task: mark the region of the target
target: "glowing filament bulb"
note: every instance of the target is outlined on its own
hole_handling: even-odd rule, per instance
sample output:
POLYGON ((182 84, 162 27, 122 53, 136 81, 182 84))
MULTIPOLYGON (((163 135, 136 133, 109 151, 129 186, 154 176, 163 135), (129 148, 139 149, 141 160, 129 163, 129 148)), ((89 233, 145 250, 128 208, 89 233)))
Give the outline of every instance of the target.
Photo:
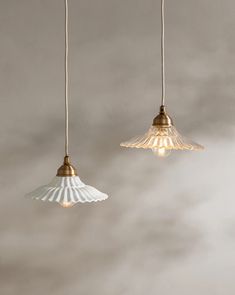
POLYGON ((154 154, 155 155, 159 157, 168 157, 170 155, 171 151, 170 149, 166 149, 163 147, 159 148, 152 148, 152 150, 154 154))
POLYGON ((72 202, 62 201, 64 202, 60 202, 60 205, 64 208, 70 208, 74 206, 76 204, 72 202))

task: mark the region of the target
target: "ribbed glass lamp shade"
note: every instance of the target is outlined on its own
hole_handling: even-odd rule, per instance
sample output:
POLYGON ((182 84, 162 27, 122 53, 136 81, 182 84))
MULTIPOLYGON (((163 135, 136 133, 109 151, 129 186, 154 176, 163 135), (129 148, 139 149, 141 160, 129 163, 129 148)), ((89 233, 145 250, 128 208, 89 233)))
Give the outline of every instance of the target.
POLYGON ((173 150, 202 150, 203 148, 202 146, 194 142, 189 139, 184 137, 178 132, 174 126, 169 127, 165 127, 151 126, 148 132, 141 136, 135 137, 126 142, 121 143, 121 146, 126 147, 135 148, 154 149, 161 149, 161 148, 173 150))
POLYGON ((121 143, 121 146, 126 147, 133 148, 137 148, 152 149, 154 153, 158 155, 163 157, 168 155, 171 150, 192 150, 196 151, 204 149, 204 147, 198 144, 183 136, 178 132, 174 126, 171 118, 166 114, 165 107, 161 106, 159 115, 154 119, 153 124, 148 131, 148 132, 141 136, 134 137, 128 141, 121 143))
POLYGON ((165 101, 166 96, 166 92, 165 65, 165 0, 161 0, 161 63, 162 93, 160 111, 158 115, 154 118, 153 123, 147 133, 141 136, 135 137, 130 140, 126 142, 121 143, 121 146, 125 147, 136 148, 152 149, 153 153, 161 157, 165 157, 169 155, 172 150, 188 150, 195 151, 202 150, 203 146, 200 145, 181 135, 176 129, 173 124, 173 122, 166 112, 165 101))
POLYGON ((99 191, 92 186, 86 185, 82 182, 78 176, 67 176, 65 177, 55 176, 49 184, 40 187, 25 196, 37 200, 52 202, 56 202, 65 207, 70 207, 77 203, 94 202, 101 201, 107 199, 108 197, 107 195, 99 191))

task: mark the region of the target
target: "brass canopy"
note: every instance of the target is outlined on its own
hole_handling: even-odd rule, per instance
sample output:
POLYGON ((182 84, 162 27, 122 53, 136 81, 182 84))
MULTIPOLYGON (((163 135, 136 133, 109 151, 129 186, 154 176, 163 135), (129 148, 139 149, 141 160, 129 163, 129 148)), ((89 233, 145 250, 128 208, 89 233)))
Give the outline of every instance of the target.
POLYGON ((57 176, 63 177, 70 176, 77 176, 77 173, 76 168, 71 165, 70 162, 69 156, 65 156, 64 158, 64 162, 62 166, 57 170, 57 176))
POLYGON ((167 115, 165 106, 163 105, 161 106, 160 107, 160 111, 158 115, 154 118, 152 126, 153 124, 153 126, 164 127, 171 127, 173 124, 173 122, 171 118, 167 115))

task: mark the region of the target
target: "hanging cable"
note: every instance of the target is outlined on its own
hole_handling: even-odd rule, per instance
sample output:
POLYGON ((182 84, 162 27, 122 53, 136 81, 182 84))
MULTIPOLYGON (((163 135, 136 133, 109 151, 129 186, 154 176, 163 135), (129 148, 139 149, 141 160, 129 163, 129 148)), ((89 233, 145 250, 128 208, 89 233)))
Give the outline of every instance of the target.
POLYGON ((161 58, 162 82, 162 96, 161 105, 164 105, 165 103, 165 0, 161 0, 161 58))
POLYGON ((68 0, 65 0, 65 42, 65 155, 68 156, 68 143, 69 139, 68 124, 69 120, 68 119, 68 86, 69 80, 68 67, 68 57, 69 44, 68 20, 68 15, 69 17, 68 8, 68 0))

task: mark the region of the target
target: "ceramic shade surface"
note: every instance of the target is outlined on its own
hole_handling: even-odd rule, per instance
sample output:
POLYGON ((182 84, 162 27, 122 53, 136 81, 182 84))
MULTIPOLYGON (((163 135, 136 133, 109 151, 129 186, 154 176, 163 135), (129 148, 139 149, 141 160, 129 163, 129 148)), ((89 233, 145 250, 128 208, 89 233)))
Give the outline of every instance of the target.
POLYGON ((135 148, 154 149, 158 149, 162 148, 172 150, 202 150, 204 147, 194 142, 189 139, 184 137, 178 132, 174 126, 168 127, 164 127, 152 126, 147 133, 141 136, 136 137, 126 142, 121 143, 121 146, 126 147, 135 148))
POLYGON ((69 202, 74 203, 78 203, 93 202, 102 201, 108 198, 107 195, 99 191, 92 186, 86 185, 82 182, 78 176, 65 177, 61 177, 55 176, 51 182, 47 185, 42 186, 30 193, 25 196, 37 200, 52 202, 65 203, 69 202))

